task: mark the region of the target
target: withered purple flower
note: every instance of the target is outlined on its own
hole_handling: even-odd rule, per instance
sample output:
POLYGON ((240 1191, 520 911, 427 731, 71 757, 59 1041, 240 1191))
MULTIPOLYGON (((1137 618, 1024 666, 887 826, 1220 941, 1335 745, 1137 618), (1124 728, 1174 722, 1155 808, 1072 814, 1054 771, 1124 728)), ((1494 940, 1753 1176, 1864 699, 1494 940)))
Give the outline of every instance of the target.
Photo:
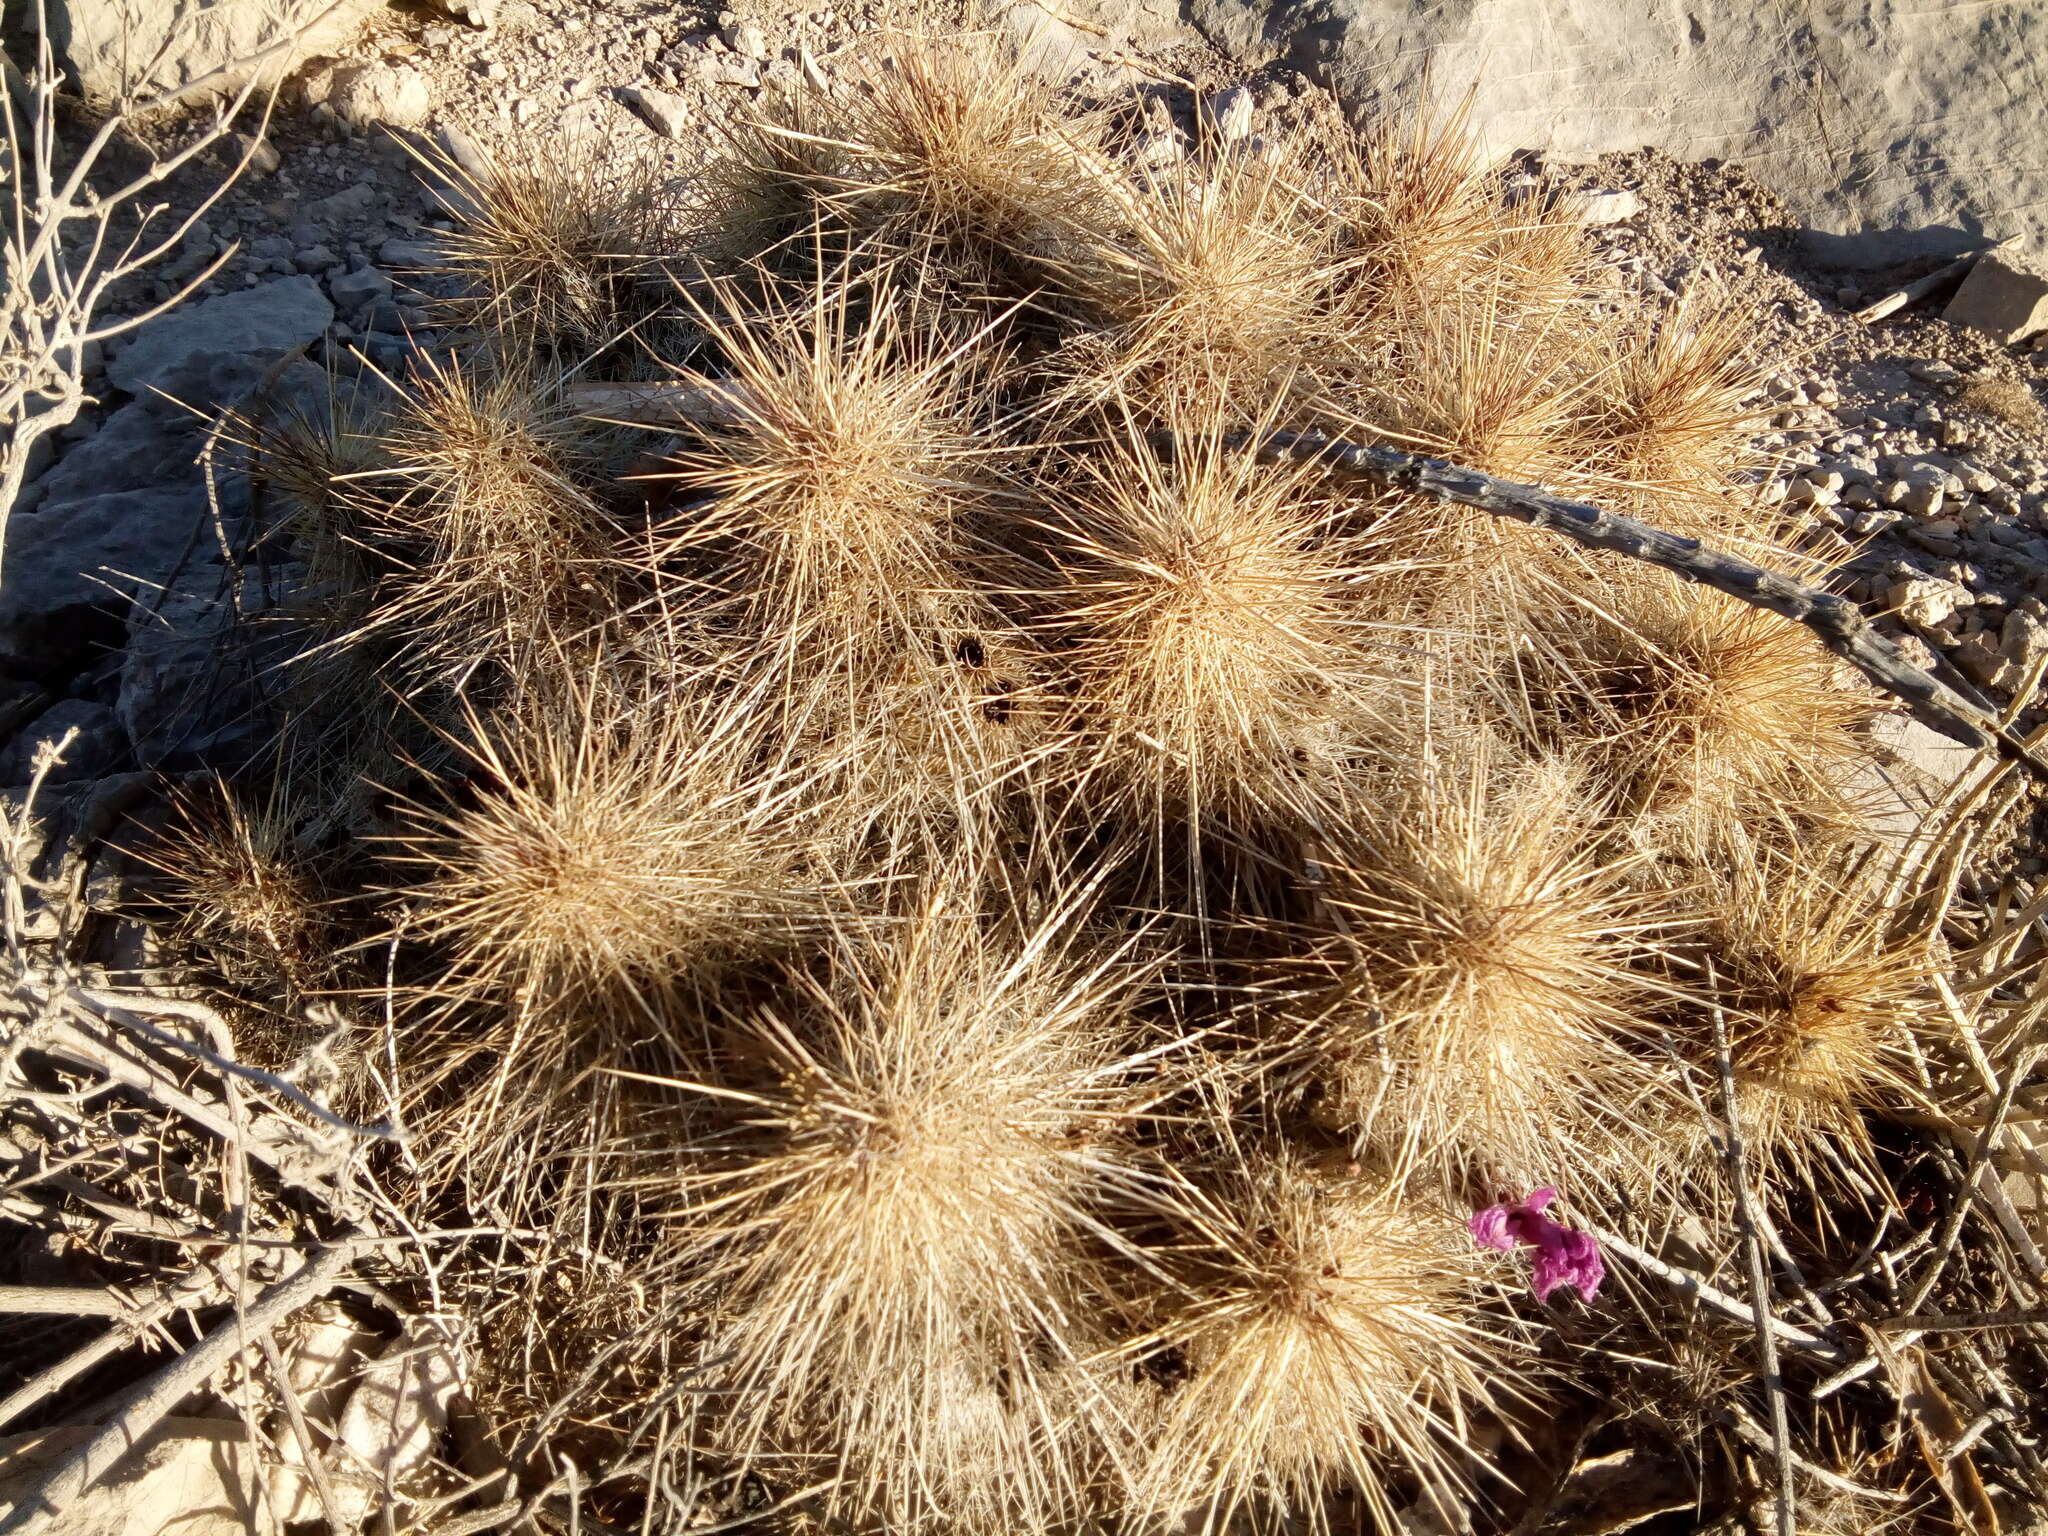
POLYGON ((1558 1194, 1554 1186, 1536 1189, 1523 1200, 1492 1205, 1475 1213, 1468 1222, 1468 1231, 1480 1246, 1506 1252, 1521 1246, 1537 1249, 1532 1265, 1532 1288, 1538 1300, 1543 1302, 1560 1286, 1572 1286, 1587 1302, 1594 1299, 1604 1278, 1604 1264, 1596 1241, 1588 1234, 1562 1225, 1544 1214, 1558 1194))

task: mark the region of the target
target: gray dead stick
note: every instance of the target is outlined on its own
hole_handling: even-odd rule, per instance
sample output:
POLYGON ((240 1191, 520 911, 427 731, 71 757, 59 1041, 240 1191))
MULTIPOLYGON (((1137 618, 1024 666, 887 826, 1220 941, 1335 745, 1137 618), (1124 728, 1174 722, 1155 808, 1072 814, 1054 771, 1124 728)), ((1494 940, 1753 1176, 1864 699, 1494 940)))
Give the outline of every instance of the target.
POLYGON ((2048 764, 1984 710, 1912 664, 1872 626, 1854 603, 1679 535, 1591 505, 1442 461, 1379 445, 1358 444, 1307 433, 1271 432, 1243 439, 1262 460, 1320 465, 1334 476, 1472 508, 1566 536, 1583 545, 1646 562, 1808 627, 1828 650, 1857 669, 1876 686, 1903 701, 1919 721, 1966 746, 1994 748, 2048 778, 2048 764))
POLYGON ((368 1226, 359 1226, 339 1242, 313 1255, 297 1273, 272 1287, 245 1310, 222 1322, 206 1338, 151 1376, 112 1407, 109 1422, 55 1468, 0 1519, 0 1536, 58 1536, 66 1508, 105 1476, 148 1435, 175 1406, 251 1343, 330 1290, 362 1249, 358 1240, 372 1235, 368 1226))
POLYGON ((1925 297, 1946 285, 1960 281, 1983 255, 2013 245, 2020 237, 2011 236, 1983 249, 1970 252, 1917 280, 1886 295, 1853 315, 1858 322, 1869 325, 1925 297))

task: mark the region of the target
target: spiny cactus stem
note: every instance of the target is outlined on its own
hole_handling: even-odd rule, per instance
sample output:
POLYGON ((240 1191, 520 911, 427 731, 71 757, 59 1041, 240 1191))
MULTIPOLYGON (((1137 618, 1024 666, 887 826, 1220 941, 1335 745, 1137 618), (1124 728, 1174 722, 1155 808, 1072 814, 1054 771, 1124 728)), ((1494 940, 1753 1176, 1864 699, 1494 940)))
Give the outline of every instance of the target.
POLYGON ((1877 632, 1854 603, 1682 536, 1598 507, 1450 463, 1377 444, 1360 444, 1310 433, 1274 431, 1242 439, 1262 461, 1319 464, 1337 478, 1465 506, 1569 537, 1582 545, 1644 561, 1805 626, 1832 652, 1907 706, 1916 719, 1951 739, 1978 749, 1989 746, 2047 778, 2048 763, 1986 711, 1907 660, 1889 639, 1877 632))
MULTIPOLYGON (((2048 761, 2002 725, 1995 716, 1912 663, 1849 601, 1681 535, 1532 486, 1380 444, 1359 444, 1314 433, 1272 431, 1236 437, 1264 461, 1319 465, 1334 477, 1464 506, 1564 535, 1583 545, 1643 561, 1800 624, 1879 689, 1902 701, 1916 719, 1950 739, 1976 749, 1991 748, 2048 779, 2048 761)), ((570 387, 571 401, 585 414, 628 421, 712 424, 732 418, 740 402, 736 395, 699 385, 664 382, 646 385, 570 387)))

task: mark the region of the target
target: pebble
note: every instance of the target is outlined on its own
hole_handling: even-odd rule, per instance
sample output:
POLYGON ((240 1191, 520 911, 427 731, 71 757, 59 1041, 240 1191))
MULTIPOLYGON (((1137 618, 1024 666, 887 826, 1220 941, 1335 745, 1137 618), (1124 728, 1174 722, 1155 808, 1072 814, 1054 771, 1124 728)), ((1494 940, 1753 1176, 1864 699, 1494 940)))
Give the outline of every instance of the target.
POLYGON ((768 40, 763 30, 755 23, 738 19, 728 22, 722 19, 718 35, 728 48, 743 58, 758 61, 765 61, 770 55, 768 40))
POLYGON ((260 178, 278 171, 282 163, 281 155, 274 145, 266 139, 246 133, 235 133, 233 139, 238 155, 247 162, 248 174, 260 178))
POLYGON ((1604 189, 1586 193, 1580 201, 1581 219, 1589 227, 1623 222, 1637 215, 1641 209, 1641 197, 1631 189, 1604 189))
POLYGON ((1253 121, 1253 101, 1251 92, 1240 84, 1203 103, 1204 114, 1211 131, 1224 142, 1235 142, 1250 137, 1253 121))
POLYGON ((1919 630, 1934 630, 1947 623, 1968 600, 1968 594, 1959 586, 1951 582, 1921 577, 1911 577, 1893 583, 1887 591, 1886 602, 1904 622, 1919 630))
POLYGON ((1838 498, 1836 493, 1841 479, 1839 475, 1827 476, 1802 476, 1793 478, 1787 485, 1784 500, 1787 505, 1796 507, 1805 506, 1827 507, 1833 505, 1838 498), (1831 478, 1838 484, 1831 487, 1823 482, 1831 478))
POLYGON ((674 140, 683 137, 688 130, 695 116, 692 105, 686 98, 650 87, 628 87, 618 93, 620 99, 637 112, 657 134, 674 140))
MULTIPOLYGON (((1948 558, 1953 558, 1961 555, 1961 544, 1954 534, 1937 532, 1932 525, 1921 525, 1910 529, 1907 537, 1932 553, 1948 558)), ((1955 525, 1949 522, 1948 527, 1954 529, 1955 525)))
POLYGON ((1944 504, 1944 492, 1941 483, 1933 480, 1918 480, 1899 483, 1900 495, 1886 497, 1890 504, 1911 515, 1924 518, 1936 517, 1944 504))
POLYGON ((2029 597, 2007 614, 2000 631, 2000 651, 2004 659, 2022 672, 2032 669, 2048 652, 2048 610, 2038 598, 2029 597))
POLYGON ((330 294, 338 310, 350 315, 366 309, 377 301, 391 297, 395 288, 392 278, 372 266, 358 271, 340 274, 330 279, 328 285, 330 294))
POLYGON ((1949 653, 1949 659, 1969 680, 1983 687, 1996 686, 2006 671, 2007 663, 1996 638, 1986 630, 1967 637, 1949 653))

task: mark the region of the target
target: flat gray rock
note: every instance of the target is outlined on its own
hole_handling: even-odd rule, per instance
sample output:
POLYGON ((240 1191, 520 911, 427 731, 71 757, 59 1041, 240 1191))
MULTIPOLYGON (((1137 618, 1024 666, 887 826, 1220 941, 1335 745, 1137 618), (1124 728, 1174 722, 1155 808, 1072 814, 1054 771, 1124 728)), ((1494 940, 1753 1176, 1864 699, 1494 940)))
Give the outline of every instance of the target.
POLYGON ((108 364, 108 377, 117 387, 140 396, 166 389, 173 375, 207 359, 223 357, 266 363, 319 338, 334 318, 334 310, 315 279, 302 274, 184 306, 141 327, 108 364))
POLYGON ((688 130, 696 114, 688 99, 651 87, 622 87, 618 93, 619 99, 636 111, 657 134, 668 139, 680 139, 688 130))
MULTIPOLYGON (((188 766, 249 747, 263 735, 266 723, 261 679, 286 660, 291 634, 276 624, 241 629, 219 566, 200 569, 194 580, 166 595, 153 609, 132 609, 116 714, 124 741, 145 768, 188 766)), ((243 613, 257 613, 264 608, 260 582, 252 575, 243 596, 243 613)))
POLYGON ((1551 0, 1513 5, 1466 0, 1189 0, 1187 14, 1213 41, 1251 60, 1282 56, 1358 102, 1380 94, 1406 98, 1424 84, 1440 105, 1452 105, 1476 82, 1472 122, 1498 152, 1524 147, 1584 155, 1652 146, 1688 160, 1717 157, 1742 164, 1814 229, 1817 253, 1844 264, 1878 266, 1984 244, 1984 235, 2028 234, 2036 249, 2048 249, 2048 161, 2039 114, 2048 93, 2048 6, 2033 0, 1931 5, 1892 0, 1670 4, 1663 0, 1551 0))
POLYGON ((146 603, 185 573, 216 559, 203 489, 196 482, 173 487, 120 491, 40 505, 35 511, 11 518, 0 562, 0 650, 36 659, 65 640, 51 626, 72 624, 79 609, 94 608, 125 616, 139 598, 146 603))

